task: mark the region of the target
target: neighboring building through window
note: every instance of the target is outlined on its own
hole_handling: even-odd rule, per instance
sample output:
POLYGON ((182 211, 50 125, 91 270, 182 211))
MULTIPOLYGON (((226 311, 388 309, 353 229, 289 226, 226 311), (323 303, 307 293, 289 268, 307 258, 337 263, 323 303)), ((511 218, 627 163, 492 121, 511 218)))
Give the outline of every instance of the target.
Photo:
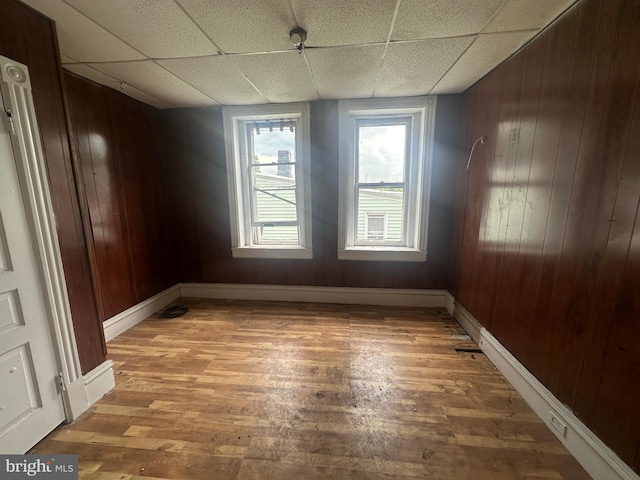
POLYGON ((433 139, 436 98, 432 96, 400 99, 375 99, 339 101, 340 166, 340 182, 339 259, 350 260, 424 261, 426 257, 429 181, 433 139))
POLYGON ((267 105, 247 107, 223 107, 227 163, 232 230, 232 252, 234 257, 279 258, 312 258, 311 239, 311 215, 309 157, 309 124, 308 103, 283 105, 267 105))

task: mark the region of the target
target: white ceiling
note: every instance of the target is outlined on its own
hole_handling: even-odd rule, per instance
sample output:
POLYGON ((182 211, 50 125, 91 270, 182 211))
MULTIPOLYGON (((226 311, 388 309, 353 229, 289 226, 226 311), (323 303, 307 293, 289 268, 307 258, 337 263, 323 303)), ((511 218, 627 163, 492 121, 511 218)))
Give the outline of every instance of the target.
POLYGON ((462 92, 516 51, 577 0, 22 0, 56 21, 63 66, 68 70, 159 108, 276 103, 322 99, 406 96, 462 92), (300 54, 289 41, 289 31, 298 26, 308 30, 306 47, 300 54))

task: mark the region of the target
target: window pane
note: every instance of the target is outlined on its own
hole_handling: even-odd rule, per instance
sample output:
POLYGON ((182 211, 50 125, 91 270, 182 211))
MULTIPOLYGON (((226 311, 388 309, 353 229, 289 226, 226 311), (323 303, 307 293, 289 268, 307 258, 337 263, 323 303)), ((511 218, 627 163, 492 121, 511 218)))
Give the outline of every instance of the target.
MULTIPOLYGON (((288 187, 281 185, 270 184, 272 185, 262 184, 264 185, 257 185, 254 189, 255 211, 254 220, 263 222, 267 221, 271 222, 276 221, 296 221, 296 206, 295 187, 288 187)), ((257 174, 258 180, 261 174, 257 174)))
POLYGON ((385 237, 385 214, 370 214, 366 213, 366 238, 369 240, 383 240, 385 237))
POLYGON ((360 187, 358 191, 358 209, 357 216, 358 220, 357 235, 357 241, 366 241, 382 240, 385 242, 399 242, 403 240, 404 220, 403 210, 404 198, 404 189, 400 187, 396 188, 382 187, 378 188, 372 188, 360 187), (384 220, 386 216, 386 234, 383 239, 373 237, 380 235, 375 235, 375 228, 382 222, 382 230, 384 234, 384 220), (371 237, 367 234, 373 232, 374 235, 371 237))
POLYGON ((298 245, 299 243, 297 226, 282 226, 270 224, 264 224, 264 225, 254 227, 254 245, 298 245))
POLYGON ((294 177, 294 166, 288 163, 295 163, 295 139, 296 131, 294 127, 292 132, 289 128, 283 129, 282 133, 278 128, 273 128, 273 132, 266 128, 260 128, 260 135, 257 131, 257 128, 249 124, 253 145, 253 158, 249 160, 254 164, 259 164, 258 170, 264 174, 286 177, 294 177))
POLYGON ((254 227, 257 231, 255 240, 260 243, 267 239, 273 243, 298 243, 296 196, 295 182, 293 178, 280 177, 256 172, 254 176, 253 197, 253 215, 254 227))
POLYGON ((272 132, 262 122, 258 133, 256 124, 248 124, 253 149, 251 162, 253 239, 254 244, 299 244, 299 235, 297 223, 296 188, 295 175, 295 142, 296 130, 294 125, 293 131, 288 127, 280 131, 275 123, 272 132))
POLYGON ((377 183, 381 182, 392 183, 405 182, 406 123, 396 125, 359 125, 358 130, 358 170, 357 183, 377 183))

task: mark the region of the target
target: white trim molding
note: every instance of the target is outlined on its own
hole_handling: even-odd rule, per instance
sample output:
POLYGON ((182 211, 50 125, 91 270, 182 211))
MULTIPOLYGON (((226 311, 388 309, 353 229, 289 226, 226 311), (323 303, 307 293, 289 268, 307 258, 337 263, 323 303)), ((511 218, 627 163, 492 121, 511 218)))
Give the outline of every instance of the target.
POLYGON ((115 385, 115 379, 112 360, 107 360, 84 376, 84 380, 85 388, 88 404, 90 406, 111 390, 115 385))
POLYGON ((476 343, 479 343, 481 338, 481 331, 482 327, 476 319, 458 302, 455 299, 448 291, 447 294, 447 310, 476 343))
POLYGON ((75 420, 92 405, 112 389, 115 385, 115 379, 112 360, 107 360, 86 374, 66 387, 68 399, 70 417, 68 421, 75 420))
POLYGON ((177 284, 144 301, 104 321, 103 325, 106 343, 135 325, 139 323, 180 297, 180 286, 177 284))
POLYGON ((37 259, 41 269, 47 306, 53 333, 52 341, 56 350, 59 369, 65 389, 62 394, 66 420, 71 421, 76 417, 79 404, 70 397, 70 388, 76 390, 78 381, 82 379, 80 360, 75 337, 53 208, 50 193, 48 176, 32 94, 28 67, 5 57, 0 56, 0 85, 6 106, 11 112, 12 125, 15 130, 12 143, 23 190, 28 200, 25 205, 31 224, 31 234, 35 242, 37 259))
POLYGON ((640 480, 639 476, 632 470, 536 378, 488 331, 465 309, 454 299, 453 316, 474 340, 478 338, 477 342, 487 357, 543 421, 560 441, 594 479, 621 480, 640 480))
POLYGON ((445 290, 424 290, 334 287, 273 285, 237 284, 182 283, 180 287, 182 297, 188 297, 218 299, 281 301, 324 303, 357 304, 433 307, 445 308, 445 290))
POLYGON ((447 291, 445 293, 445 307, 447 311, 450 315, 454 316, 455 306, 455 299, 452 294, 447 291))

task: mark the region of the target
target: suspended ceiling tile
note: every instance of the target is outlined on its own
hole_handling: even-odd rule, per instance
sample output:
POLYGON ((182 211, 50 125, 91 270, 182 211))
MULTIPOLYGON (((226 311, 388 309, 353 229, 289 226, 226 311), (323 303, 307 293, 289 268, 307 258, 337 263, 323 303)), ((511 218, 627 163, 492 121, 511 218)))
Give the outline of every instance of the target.
POLYGON ((375 92, 375 96, 386 97, 423 95, 429 93, 439 80, 464 52, 474 40, 476 36, 444 38, 402 43, 393 43, 389 45, 375 92))
POLYGON ((515 52, 535 34, 537 30, 520 32, 481 34, 477 39, 447 73, 431 92, 435 94, 458 93, 465 90, 515 52))
POLYGON ((117 61, 143 59, 143 55, 105 30, 73 8, 58 0, 27 0, 27 3, 55 21, 61 53, 78 61, 85 62, 117 61))
POLYGON ((64 66, 65 69, 82 77, 93 81, 104 86, 111 88, 140 101, 144 103, 161 109, 174 107, 174 106, 137 89, 129 85, 124 90, 120 88, 120 82, 116 79, 104 74, 85 64, 70 64, 64 66))
POLYGON ((188 56, 211 55, 217 53, 217 49, 212 43, 173 0, 110 0, 106 1, 86 0, 65 0, 93 20, 101 24, 108 30, 150 58, 166 58, 188 56))
POLYGON ((166 70, 152 61, 139 61, 135 62, 127 62, 92 64, 90 66, 118 80, 127 82, 131 86, 173 105, 188 107, 206 106, 218 104, 215 101, 166 70))
POLYGON ((490 20, 505 0, 449 0, 445 1, 403 0, 399 9, 392 37, 393 40, 409 40, 458 36, 479 33, 490 20))
POLYGON ((264 52, 268 51, 294 49, 289 38, 289 31, 297 26, 289 0, 249 0, 241 2, 225 0, 180 0, 178 1, 224 53, 264 52))
POLYGON ((508 0, 499 11, 498 13, 485 28, 483 33, 521 30, 530 29, 541 29, 552 21, 571 5, 576 1, 574 0, 566 0, 562 1, 554 0, 508 0))
POLYGON ((268 102, 248 81, 242 74, 233 60, 229 56, 218 55, 211 57, 204 57, 166 60, 158 61, 165 68, 214 99, 219 103, 227 105, 259 104, 268 102))
POLYGON ((304 56, 295 51, 290 52, 248 55, 240 55, 231 57, 236 62, 240 69, 265 97, 272 103, 281 103, 314 100, 319 97, 314 83, 310 75, 304 56))
POLYGON ((307 46, 321 46, 350 45, 383 42, 387 40, 395 9, 396 2, 387 0, 362 0, 354 1, 316 0, 312 1, 304 0, 290 0, 300 27, 304 28, 308 33, 307 46))
POLYGON ((76 60, 63 54, 61 54, 61 63, 64 64, 68 64, 81 63, 76 60))
POLYGON ((379 71, 384 51, 384 45, 371 46, 341 47, 305 50, 321 98, 326 99, 365 98, 373 96, 375 82, 379 71))

